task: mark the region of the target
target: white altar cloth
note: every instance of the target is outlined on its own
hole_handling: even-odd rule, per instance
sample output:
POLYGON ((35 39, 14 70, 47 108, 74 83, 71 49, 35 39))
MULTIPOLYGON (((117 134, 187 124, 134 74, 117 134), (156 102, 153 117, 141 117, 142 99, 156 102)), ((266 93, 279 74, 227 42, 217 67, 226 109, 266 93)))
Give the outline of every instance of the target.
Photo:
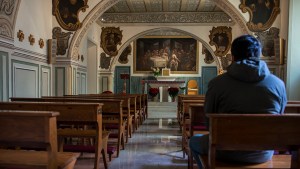
POLYGON ((185 81, 166 81, 148 80, 142 80, 142 83, 144 87, 144 93, 148 93, 147 84, 148 84, 153 88, 159 88, 159 92, 160 102, 171 102, 171 98, 168 93, 168 88, 171 87, 184 87, 185 85, 185 81))

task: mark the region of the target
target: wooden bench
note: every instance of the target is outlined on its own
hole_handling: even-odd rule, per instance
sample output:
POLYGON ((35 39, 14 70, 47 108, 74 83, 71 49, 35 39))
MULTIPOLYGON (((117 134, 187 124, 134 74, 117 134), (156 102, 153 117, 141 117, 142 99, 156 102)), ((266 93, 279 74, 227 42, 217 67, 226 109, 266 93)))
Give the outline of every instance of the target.
POLYGON ((204 100, 182 100, 181 103, 180 110, 178 116, 180 117, 177 117, 179 121, 178 120, 179 124, 181 130, 182 128, 184 124, 183 124, 185 119, 189 118, 189 105, 191 104, 195 104, 199 103, 204 104, 204 100))
POLYGON ((209 114, 210 128, 209 152, 208 159, 203 156, 201 156, 204 166, 203 167, 212 169, 219 168, 286 168, 300 168, 300 148, 300 115, 298 114, 279 115, 263 114, 209 114), (271 161, 260 164, 237 164, 223 163, 216 161, 216 150, 247 150, 251 151, 262 150, 283 150, 296 151, 291 159, 291 155, 274 155, 271 161))
POLYGON ((284 111, 284 113, 300 113, 300 101, 288 101, 284 111))
MULTIPOLYGON (((123 109, 122 111, 123 100, 119 99, 100 99, 97 97, 93 97, 89 96, 91 97, 54 97, 32 98, 11 98, 12 101, 20 102, 21 101, 28 100, 38 102, 61 102, 63 103, 70 102, 74 104, 75 102, 82 103, 97 103, 102 105, 103 118, 102 123, 106 130, 110 130, 114 128, 116 132, 110 133, 109 137, 112 138, 117 138, 116 148, 115 149, 111 149, 112 147, 110 146, 110 150, 115 150, 117 151, 117 156, 118 158, 121 148, 125 150, 125 139, 124 141, 125 133, 125 124, 123 121, 123 109)), ((115 152, 109 151, 110 158, 111 160, 111 155, 115 152)), ((111 138, 109 141, 110 142, 111 138)))
POLYGON ((59 114, 58 112, 40 111, 22 111, 0 110, 0 143, 1 147, 9 147, 13 146, 24 147, 28 148, 32 147, 33 149, 40 148, 44 149, 44 151, 23 150, 9 149, 0 149, 0 168, 36 168, 59 169, 73 169, 77 159, 79 157, 79 153, 75 153, 57 152, 57 137, 56 118, 59 114))
POLYGON ((103 138, 107 138, 107 133, 103 134, 102 129, 102 108, 103 104, 95 103, 74 103, 52 102, 0 102, 0 110, 21 110, 44 111, 56 111, 60 113, 60 116, 57 117, 57 121, 58 127, 57 132, 59 140, 59 150, 63 151, 64 138, 70 137, 91 138, 95 138, 95 158, 94 167, 99 169, 100 156, 102 152, 104 165, 107 169, 106 154, 103 148, 106 147, 103 142, 103 138), (72 125, 88 125, 92 127, 87 130, 76 130, 64 127, 65 128, 61 128, 61 126, 69 126, 72 125))
POLYGON ((181 117, 184 107, 183 102, 186 100, 201 100, 203 103, 205 99, 205 96, 203 95, 178 95, 177 104, 177 119, 179 123, 180 123, 182 119, 181 120, 182 115, 181 117))
MULTIPOLYGON (((133 121, 133 117, 132 115, 127 113, 128 112, 130 112, 130 97, 122 96, 120 95, 116 96, 113 94, 104 94, 109 96, 107 97, 101 97, 101 95, 97 94, 83 94, 81 95, 69 95, 61 97, 62 96, 54 96, 48 97, 50 96, 39 98, 35 98, 34 100, 51 101, 55 100, 56 101, 72 101, 76 102, 76 100, 82 100, 82 101, 79 102, 86 102, 81 99, 87 99, 91 100, 92 99, 97 101, 95 102, 99 102, 101 103, 104 101, 108 101, 108 100, 112 101, 115 100, 119 103, 122 99, 122 105, 123 111, 122 113, 124 122, 126 122, 125 131, 126 131, 125 136, 125 140, 126 144, 128 142, 128 138, 132 136, 133 127, 132 126, 133 121)), ((25 100, 22 98, 10 98, 15 101, 20 101, 25 100)), ((92 102, 94 101, 90 101, 88 102, 92 102)), ((29 100, 33 100, 34 99, 31 99, 29 100)))
POLYGON ((183 156, 184 158, 186 153, 188 157, 188 168, 191 169, 192 169, 193 163, 193 159, 189 146, 188 142, 189 144, 190 137, 194 136, 196 134, 208 134, 208 128, 206 122, 207 124, 207 119, 204 112, 204 104, 202 103, 190 103, 188 107, 188 116, 185 116, 189 118, 185 118, 183 122, 182 137, 182 142, 183 156))

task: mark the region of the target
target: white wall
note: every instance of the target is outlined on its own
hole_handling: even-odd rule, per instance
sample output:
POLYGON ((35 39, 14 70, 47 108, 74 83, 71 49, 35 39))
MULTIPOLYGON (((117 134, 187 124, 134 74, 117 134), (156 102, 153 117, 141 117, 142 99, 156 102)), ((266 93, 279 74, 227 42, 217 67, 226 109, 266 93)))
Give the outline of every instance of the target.
POLYGON ((300 61, 299 57, 300 51, 299 45, 300 47, 300 31, 299 33, 300 28, 300 24, 299 19, 297 19, 300 15, 300 1, 298 0, 290 0, 290 4, 289 23, 288 48, 287 79, 287 85, 288 99, 291 100, 299 100, 300 98, 300 74, 299 69, 300 61))

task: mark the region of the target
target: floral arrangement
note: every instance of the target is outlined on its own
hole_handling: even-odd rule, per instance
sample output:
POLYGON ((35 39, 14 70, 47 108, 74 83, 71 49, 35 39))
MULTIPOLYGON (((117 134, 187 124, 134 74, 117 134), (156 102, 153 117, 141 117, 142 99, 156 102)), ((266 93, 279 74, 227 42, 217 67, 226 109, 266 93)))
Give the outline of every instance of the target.
POLYGON ((160 72, 160 68, 156 67, 155 69, 155 67, 151 67, 152 72, 153 70, 154 76, 159 76, 160 72))
POLYGON ((149 95, 153 97, 154 97, 159 93, 159 89, 157 88, 150 88, 149 91, 149 95))
POLYGON ((178 95, 179 89, 180 88, 175 87, 171 87, 169 88, 168 89, 169 95, 173 98, 174 98, 178 95))

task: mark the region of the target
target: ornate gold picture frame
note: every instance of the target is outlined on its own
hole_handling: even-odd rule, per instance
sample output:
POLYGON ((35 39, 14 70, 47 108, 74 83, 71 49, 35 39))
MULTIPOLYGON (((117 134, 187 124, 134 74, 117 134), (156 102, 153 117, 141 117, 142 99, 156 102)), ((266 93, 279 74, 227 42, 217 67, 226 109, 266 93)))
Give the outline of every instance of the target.
POLYGON ((53 5, 52 12, 53 14, 56 18, 60 26, 64 29, 70 31, 75 31, 81 28, 82 24, 79 20, 79 19, 78 15, 80 11, 85 12, 88 7, 87 2, 89 1, 87 0, 52 0, 52 7, 53 5))
POLYGON ((215 55, 221 57, 226 55, 230 49, 232 38, 232 29, 233 28, 224 26, 220 26, 218 27, 213 27, 211 31, 209 36, 210 40, 209 44, 216 47, 216 49, 214 52, 215 55))
POLYGON ((239 6, 243 13, 249 12, 250 17, 248 22, 247 23, 248 29, 254 32, 259 32, 264 31, 270 28, 275 20, 277 16, 280 12, 280 0, 241 0, 241 4, 239 6))
POLYGON ((123 35, 122 34, 122 30, 120 30, 120 27, 102 27, 101 37, 101 44, 100 44, 105 53, 109 55, 110 56, 115 56, 119 53, 118 52, 117 46, 123 44, 121 43, 123 35))

